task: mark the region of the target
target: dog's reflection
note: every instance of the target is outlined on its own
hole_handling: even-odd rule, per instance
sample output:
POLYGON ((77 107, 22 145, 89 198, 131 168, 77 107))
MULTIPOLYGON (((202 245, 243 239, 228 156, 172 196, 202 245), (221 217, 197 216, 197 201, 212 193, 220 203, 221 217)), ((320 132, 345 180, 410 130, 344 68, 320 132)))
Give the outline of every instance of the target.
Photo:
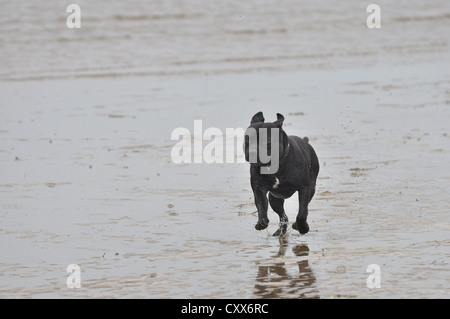
MULTIPOLYGON (((269 265, 262 265, 258 266, 258 273, 256 278, 255 291, 255 295, 260 298, 319 298, 319 292, 316 286, 316 278, 309 265, 308 258, 302 258, 297 262, 298 266, 298 273, 296 274, 292 271, 288 272, 285 261, 281 259, 269 265)), ((309 247, 305 244, 299 244, 292 248, 293 253, 299 257, 308 257, 309 253, 309 247)), ((278 252, 274 257, 284 257, 289 245, 287 238, 280 237, 280 248, 278 252)))

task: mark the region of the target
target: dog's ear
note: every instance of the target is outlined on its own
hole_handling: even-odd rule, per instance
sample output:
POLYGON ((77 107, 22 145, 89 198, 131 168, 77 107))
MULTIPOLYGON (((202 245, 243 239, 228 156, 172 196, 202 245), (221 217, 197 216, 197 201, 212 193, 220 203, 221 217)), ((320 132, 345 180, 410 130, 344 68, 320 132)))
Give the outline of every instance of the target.
POLYGON ((277 121, 273 122, 278 126, 276 127, 280 127, 281 129, 284 120, 284 116, 282 114, 278 113, 277 114, 277 121))
POLYGON ((263 116, 263 114, 261 111, 257 113, 252 117, 251 124, 258 123, 266 121, 265 120, 263 116))
POLYGON ((284 157, 285 155, 286 157, 289 152, 289 142, 288 137, 285 131, 283 130, 281 130, 280 139, 280 156, 284 157), (282 149, 281 147, 282 144, 282 149))

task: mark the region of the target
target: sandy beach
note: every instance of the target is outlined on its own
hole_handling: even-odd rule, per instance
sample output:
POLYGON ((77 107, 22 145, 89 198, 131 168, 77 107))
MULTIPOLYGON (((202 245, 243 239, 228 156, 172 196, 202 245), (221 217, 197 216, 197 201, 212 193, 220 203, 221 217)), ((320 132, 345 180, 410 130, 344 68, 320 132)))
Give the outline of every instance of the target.
MULTIPOLYGON (((366 4, 354 1, 326 6, 306 1, 286 1, 283 6, 274 1, 229 2, 214 6, 205 1, 156 1, 149 4, 138 0, 105 6, 78 1, 83 11, 81 30, 67 29, 65 7, 55 1, 20 6, 12 1, 1 1, 0 76, 0 298, 450 298, 450 170, 450 127, 450 59, 448 37, 450 30, 450 8, 445 1, 378 1, 382 9, 382 27, 378 30, 366 28, 366 4), (175 164, 171 157, 173 129, 184 127, 193 131, 194 120, 202 119, 204 128, 246 128, 253 114, 262 110, 268 121, 276 121, 276 112, 285 115, 284 129, 289 135, 308 136, 319 157, 321 167, 315 196, 309 207, 310 232, 302 236, 291 228, 282 239, 270 236, 278 227, 278 216, 269 208, 269 229, 257 232, 254 228, 257 219, 247 163, 175 164), (74 263, 81 267, 81 288, 68 289, 66 267, 74 263), (368 288, 368 265, 380 265, 381 288, 368 288), (42 28, 32 28, 37 20, 42 28)), ((284 204, 290 220, 295 220, 299 202, 295 195, 284 204)))

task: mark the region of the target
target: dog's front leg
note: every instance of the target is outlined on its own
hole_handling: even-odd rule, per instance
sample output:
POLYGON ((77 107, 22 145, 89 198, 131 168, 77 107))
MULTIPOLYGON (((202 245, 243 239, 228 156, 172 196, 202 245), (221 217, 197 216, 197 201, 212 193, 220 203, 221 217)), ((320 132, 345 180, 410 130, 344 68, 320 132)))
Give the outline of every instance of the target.
POLYGON ((254 228, 257 230, 262 230, 268 227, 269 221, 267 214, 268 208, 267 190, 265 190, 259 187, 254 187, 253 190, 255 201, 256 206, 258 211, 258 221, 254 228))
POLYGON ((303 188, 298 191, 299 199, 299 210, 298 214, 296 218, 296 222, 291 226, 296 230, 297 230, 302 234, 306 234, 309 230, 309 226, 307 222, 308 210, 308 205, 311 195, 310 189, 309 187, 307 188, 303 188))

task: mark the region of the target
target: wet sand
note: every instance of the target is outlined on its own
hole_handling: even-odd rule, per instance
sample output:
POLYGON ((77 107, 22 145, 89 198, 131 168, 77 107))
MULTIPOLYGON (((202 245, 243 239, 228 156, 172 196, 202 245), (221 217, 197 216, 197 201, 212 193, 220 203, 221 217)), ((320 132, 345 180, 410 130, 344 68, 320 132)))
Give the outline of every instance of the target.
MULTIPOLYGON (((214 6, 199 2, 112 2, 107 6, 79 1, 83 11, 82 29, 76 31, 65 28, 65 7, 52 1, 15 6, 13 1, 0 0, 7 15, 0 15, 0 91, 0 298, 450 298, 449 142, 450 95, 449 10, 445 1, 380 1, 383 28, 371 31, 365 26, 366 6, 359 1, 331 1, 328 7, 308 1, 286 1, 282 7, 277 1, 240 2, 231 0, 214 6), (247 164, 175 164, 171 158, 173 129, 183 126, 192 131, 195 118, 203 120, 203 128, 246 128, 253 114, 262 110, 267 121, 275 121, 277 112, 285 115, 284 130, 291 135, 308 136, 319 157, 321 167, 315 196, 309 207, 310 232, 303 237, 291 228, 283 239, 270 236, 278 227, 278 216, 269 209, 270 224, 267 230, 255 231, 256 217, 247 164), (81 266, 81 289, 69 289, 66 284, 68 264, 81 266), (381 271, 381 288, 369 289, 366 284, 369 264, 379 264, 381 271)), ((295 195, 284 204, 291 223, 295 218, 299 203, 295 195)))
MULTIPOLYGON (((1 182, 1 297, 50 297, 251 298, 313 298, 448 297, 450 237, 448 189, 450 178, 447 168, 450 158, 446 149, 450 139, 448 127, 450 74, 438 63, 409 68, 400 66, 386 70, 351 69, 327 71, 260 73, 170 78, 142 78, 54 80, 2 84, 1 182), (267 120, 275 120, 275 112, 284 113, 286 133, 303 136, 308 135, 319 156, 321 167, 316 195, 310 205, 310 233, 302 236, 292 230, 282 239, 270 236, 277 228, 277 215, 270 210, 270 228, 259 232, 253 229, 256 219, 247 164, 173 164, 169 154, 175 142, 170 140, 171 131, 178 126, 193 130, 193 119, 202 118, 204 127, 245 127, 255 110, 263 110, 267 120), (67 289, 65 268, 72 262, 81 266, 82 289, 67 289), (381 289, 368 289, 366 267, 373 263, 381 266, 381 289), (178 118, 174 112, 180 106, 191 111, 178 118)), ((296 196, 286 202, 287 215, 294 221, 297 208, 296 196)))

